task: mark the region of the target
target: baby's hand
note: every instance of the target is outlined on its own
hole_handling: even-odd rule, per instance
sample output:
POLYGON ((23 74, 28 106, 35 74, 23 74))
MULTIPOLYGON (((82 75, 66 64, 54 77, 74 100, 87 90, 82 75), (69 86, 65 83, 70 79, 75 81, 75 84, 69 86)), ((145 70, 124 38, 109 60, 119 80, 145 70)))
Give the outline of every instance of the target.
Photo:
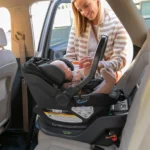
POLYGON ((89 74, 91 67, 88 67, 84 68, 84 75, 87 76, 89 74))
POLYGON ((79 72, 80 71, 76 71, 74 75, 73 76, 72 82, 73 81, 80 81, 81 80, 81 76, 79 72))
POLYGON ((80 68, 91 67, 93 60, 93 58, 89 56, 86 56, 82 58, 79 62, 79 64, 80 68))

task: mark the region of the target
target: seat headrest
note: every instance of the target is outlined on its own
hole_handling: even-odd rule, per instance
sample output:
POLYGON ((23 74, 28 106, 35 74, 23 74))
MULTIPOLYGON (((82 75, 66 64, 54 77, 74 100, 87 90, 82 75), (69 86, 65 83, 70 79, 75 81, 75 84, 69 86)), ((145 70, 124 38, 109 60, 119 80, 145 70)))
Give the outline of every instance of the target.
POLYGON ((6 36, 3 29, 1 27, 0 29, 0 47, 3 47, 7 45, 7 41, 6 36))

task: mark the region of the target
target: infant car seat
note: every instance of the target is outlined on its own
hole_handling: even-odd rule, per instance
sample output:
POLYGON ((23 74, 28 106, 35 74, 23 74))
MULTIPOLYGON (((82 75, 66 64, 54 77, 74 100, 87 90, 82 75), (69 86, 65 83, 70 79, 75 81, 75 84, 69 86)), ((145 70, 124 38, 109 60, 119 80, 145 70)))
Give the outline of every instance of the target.
MULTIPOLYGON (((125 123, 126 115, 122 115, 112 116, 110 113, 110 106, 116 103, 118 99, 113 98, 106 94, 96 94, 78 95, 78 93, 85 85, 91 81, 96 71, 99 60, 102 60, 105 50, 107 43, 107 36, 102 36, 101 40, 99 43, 89 75, 82 81, 77 86, 73 87, 65 88, 62 86, 65 81, 65 75, 63 71, 59 68, 51 64, 50 65, 50 60, 46 59, 38 58, 33 58, 26 63, 24 65, 22 70, 30 91, 36 103, 34 110, 35 113, 39 115, 38 120, 39 125, 41 130, 47 134, 52 135, 73 139, 86 142, 91 143, 97 139, 103 133, 105 128, 109 129, 118 128, 122 128, 125 123), (102 128, 97 131, 98 128, 102 128)), ((60 59, 63 61, 73 70, 73 65, 69 61, 65 59, 60 59)))

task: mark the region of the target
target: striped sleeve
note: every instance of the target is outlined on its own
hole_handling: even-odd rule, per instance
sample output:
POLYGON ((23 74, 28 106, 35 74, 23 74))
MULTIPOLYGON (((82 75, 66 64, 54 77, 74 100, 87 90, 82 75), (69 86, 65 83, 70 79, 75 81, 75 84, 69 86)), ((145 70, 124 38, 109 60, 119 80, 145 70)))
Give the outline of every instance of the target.
POLYGON ((67 48, 66 53, 64 56, 64 58, 68 59, 68 60, 72 61, 76 60, 75 47, 75 30, 73 25, 71 28, 71 29, 69 37, 68 44, 67 48))
POLYGON ((127 32, 123 26, 119 23, 119 26, 117 27, 117 31, 116 31, 114 40, 112 49, 112 53, 109 60, 107 61, 101 61, 101 62, 104 66, 105 68, 109 68, 109 67, 113 69, 114 71, 118 71, 125 67, 127 60, 127 46, 129 41, 129 37, 127 32))

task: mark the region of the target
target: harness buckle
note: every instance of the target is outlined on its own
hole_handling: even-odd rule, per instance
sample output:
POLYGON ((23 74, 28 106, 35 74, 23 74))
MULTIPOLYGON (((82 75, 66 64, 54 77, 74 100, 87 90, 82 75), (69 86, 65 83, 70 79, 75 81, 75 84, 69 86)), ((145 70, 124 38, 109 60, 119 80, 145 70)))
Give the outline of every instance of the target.
POLYGON ((108 136, 106 136, 106 139, 110 139, 114 142, 116 142, 118 140, 117 136, 114 131, 110 131, 108 134, 108 136))

